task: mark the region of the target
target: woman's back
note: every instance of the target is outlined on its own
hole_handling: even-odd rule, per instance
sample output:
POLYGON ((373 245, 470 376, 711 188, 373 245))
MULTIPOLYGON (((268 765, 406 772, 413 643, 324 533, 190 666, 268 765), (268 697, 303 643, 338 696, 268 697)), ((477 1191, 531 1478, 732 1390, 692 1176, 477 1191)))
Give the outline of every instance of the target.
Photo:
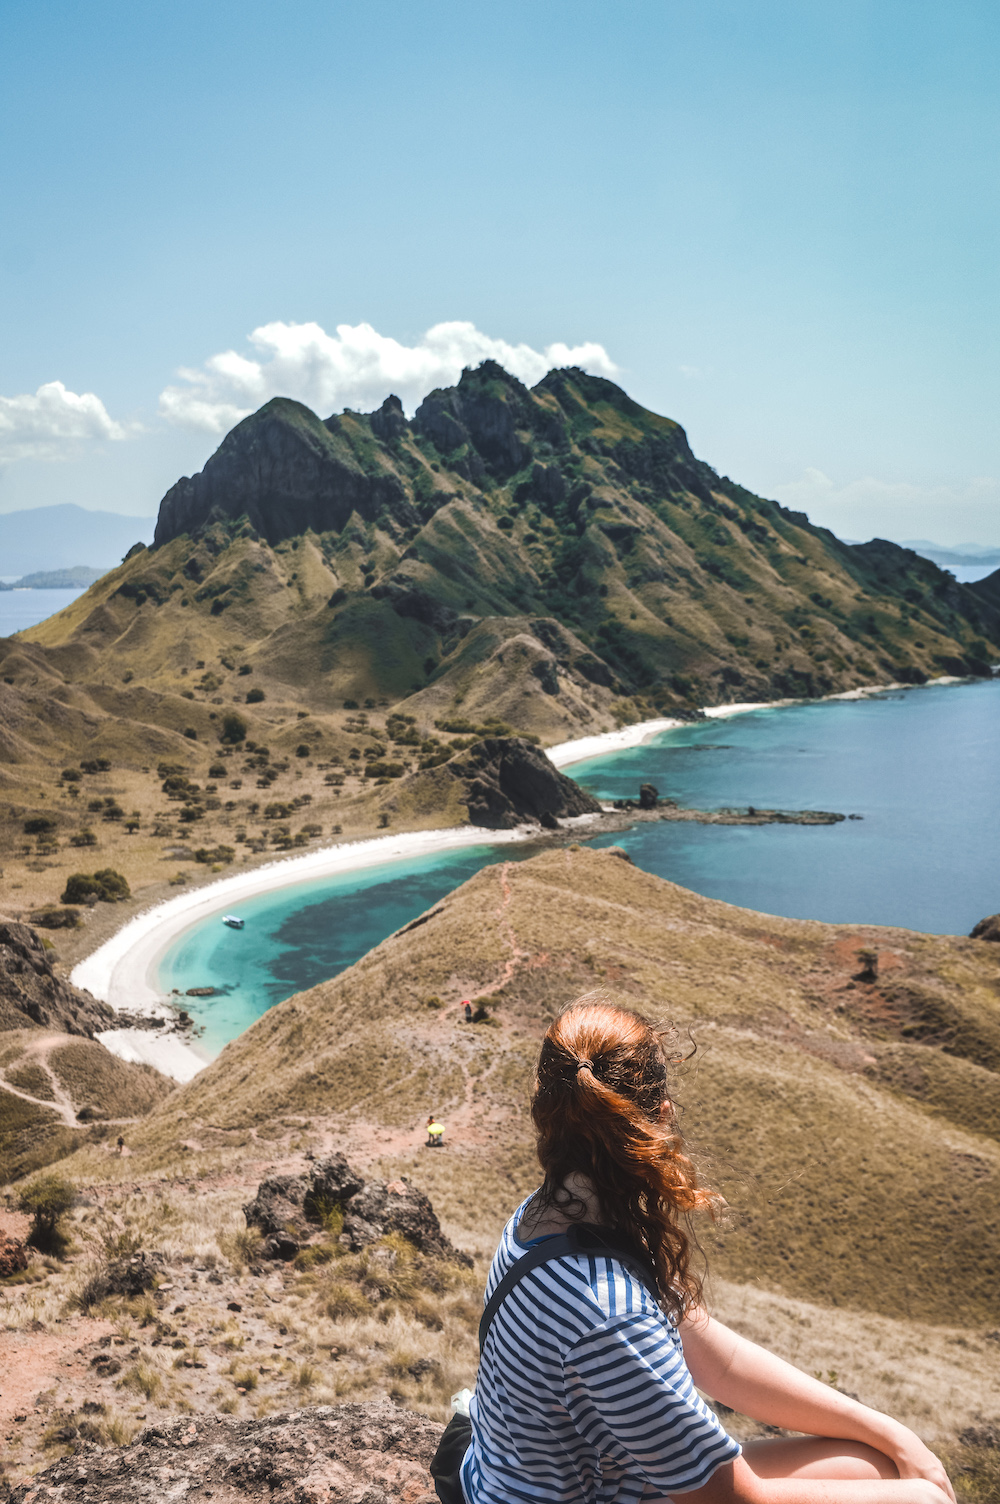
MULTIPOLYGON (((471 1410, 474 1440, 462 1473, 466 1497, 478 1504, 508 1504, 512 1500, 538 1501, 542 1504, 602 1504, 613 1499, 618 1503, 696 1487, 740 1450, 695 1392, 676 1331, 643 1283, 616 1257, 577 1254, 539 1265, 513 1288, 496 1314, 484 1349, 471 1410)), ((521 1206, 505 1227, 487 1282, 487 1297, 528 1246, 517 1237, 521 1206)))

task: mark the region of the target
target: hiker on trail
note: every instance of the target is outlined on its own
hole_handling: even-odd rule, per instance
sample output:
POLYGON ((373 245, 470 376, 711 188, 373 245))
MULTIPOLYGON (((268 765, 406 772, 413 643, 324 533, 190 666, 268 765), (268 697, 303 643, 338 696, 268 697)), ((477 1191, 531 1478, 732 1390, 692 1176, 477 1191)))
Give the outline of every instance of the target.
POLYGON ((685 1151, 669 1089, 661 1031, 639 1014, 591 993, 556 1017, 542 1041, 531 1111, 544 1180, 513 1214, 503 1232, 487 1281, 480 1365, 467 1419, 456 1413, 433 1467, 441 1500, 494 1504, 530 1499, 535 1504, 682 1504, 936 1504, 954 1504, 955 1495, 941 1463, 912 1431, 729 1330, 708 1314, 687 1228, 690 1214, 720 1210, 723 1199, 703 1183, 685 1151), (770 1427, 807 1434, 736 1442, 697 1390, 714 1399, 725 1417, 736 1411, 770 1427))
POLYGON ((473 1013, 471 1002, 467 1000, 463 1003, 464 1008, 465 1020, 468 1023, 472 1023, 473 1013))
POLYGON ((123 1136, 119 1135, 117 1142, 117 1150, 119 1157, 123 1154, 125 1146, 125 1141, 123 1136))
POLYGON ((434 1113, 428 1116, 426 1128, 427 1136, 426 1147, 440 1147, 443 1143, 444 1125, 436 1120, 434 1113))

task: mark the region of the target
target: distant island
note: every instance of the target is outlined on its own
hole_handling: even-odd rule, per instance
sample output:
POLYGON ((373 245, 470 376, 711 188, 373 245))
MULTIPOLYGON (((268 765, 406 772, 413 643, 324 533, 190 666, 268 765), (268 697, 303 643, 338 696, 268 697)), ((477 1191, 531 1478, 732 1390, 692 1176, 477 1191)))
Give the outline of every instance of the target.
POLYGON ((109 566, 99 568, 87 565, 78 565, 70 567, 47 571, 38 571, 26 574, 16 581, 6 583, 0 582, 0 590, 5 591, 29 589, 85 589, 102 577, 108 570, 109 566))

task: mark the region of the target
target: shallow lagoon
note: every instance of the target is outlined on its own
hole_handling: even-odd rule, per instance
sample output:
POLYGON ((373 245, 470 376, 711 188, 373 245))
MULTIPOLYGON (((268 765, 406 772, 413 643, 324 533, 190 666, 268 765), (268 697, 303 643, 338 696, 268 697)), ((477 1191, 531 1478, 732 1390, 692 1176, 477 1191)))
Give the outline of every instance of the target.
MULTIPOLYGON (((832 921, 899 925, 939 933, 966 933, 977 919, 1000 908, 1000 772, 1000 682, 981 682, 888 693, 868 700, 818 702, 715 719, 661 734, 653 743, 569 767, 569 773, 604 799, 636 795, 640 781, 651 781, 682 804, 709 809, 727 805, 832 810, 864 817, 829 827, 736 827, 654 823, 595 839, 594 845, 621 844, 639 866, 706 895, 774 914, 832 921)), ((193 926, 169 949, 158 970, 162 989, 210 985, 227 989, 223 995, 185 1003, 205 1030, 203 1045, 213 1054, 275 1002, 338 973, 490 861, 527 858, 537 848, 527 845, 499 849, 484 845, 289 887, 239 905, 246 929, 231 932, 215 917, 193 926)))

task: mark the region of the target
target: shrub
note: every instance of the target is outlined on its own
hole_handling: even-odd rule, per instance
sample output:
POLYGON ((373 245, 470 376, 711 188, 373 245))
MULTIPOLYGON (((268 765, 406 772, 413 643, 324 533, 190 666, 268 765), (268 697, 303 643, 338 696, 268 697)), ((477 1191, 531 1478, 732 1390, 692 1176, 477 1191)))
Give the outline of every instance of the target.
POLYGON ((245 698, 247 704, 254 704, 263 702, 265 699, 265 694, 263 690, 258 687, 255 687, 248 691, 245 698))
POLYGON ((70 836, 69 841, 70 845, 76 847, 91 847, 97 845, 97 838, 93 831, 89 829, 85 829, 70 836))
POLYGON ((405 763, 379 759, 373 759, 367 763, 366 770, 369 776, 379 778, 399 778, 405 773, 405 763))
POLYGON ((67 768, 62 770, 60 777, 67 782, 73 782, 80 781, 82 777, 81 770, 74 768, 67 768))
POLYGON ((28 1240, 29 1245, 42 1252, 61 1255, 67 1246, 67 1241, 59 1226, 61 1219, 74 1203, 76 1194, 73 1184, 59 1175, 52 1174, 42 1176, 24 1186, 19 1197, 19 1209, 32 1215, 32 1225, 28 1240))
POLYGON ((34 925, 48 929, 73 928, 78 926, 80 917, 79 910, 74 908, 64 908, 48 907, 31 914, 31 921, 34 925))
POLYGON ((111 902, 124 901, 131 897, 130 888, 125 878, 121 873, 109 868, 90 874, 79 873, 73 874, 67 879, 66 887, 59 902, 66 904, 86 903, 92 893, 98 901, 111 902))
POLYGON ((213 848, 199 848, 194 854, 196 862, 206 864, 231 863, 235 857, 235 848, 227 845, 219 845, 213 848))
POLYGON ((263 818, 267 820, 286 820, 292 815, 292 808, 290 804, 281 802, 274 802, 266 805, 263 812, 263 818))
POLYGON ((35 816, 24 821, 23 828, 25 834, 34 835, 45 834, 57 829, 57 822, 53 818, 45 816, 35 816))
POLYGON ((359 707, 358 701, 351 699, 347 699, 343 701, 343 708, 349 710, 357 710, 359 707))
POLYGON ((225 764, 220 762, 215 762, 210 766, 208 776, 213 779, 222 778, 226 776, 228 770, 225 764))
POLYGON ((106 758, 93 758, 95 759, 81 760, 80 767, 83 773, 88 774, 110 771, 111 765, 110 760, 106 758))
POLYGON ((183 733, 184 737, 191 740, 198 740, 198 734, 196 729, 188 726, 183 733))
POLYGON ((238 672, 240 676, 246 676, 252 673, 252 666, 245 664, 240 666, 238 672))
POLYGON ((311 749, 306 743, 300 743, 295 750, 295 756, 302 758, 307 758, 310 754, 311 749))
POLYGON ((333 1320, 349 1317, 359 1317, 371 1313, 371 1305, 357 1285, 344 1282, 336 1282, 331 1286, 326 1307, 327 1316, 333 1320))

